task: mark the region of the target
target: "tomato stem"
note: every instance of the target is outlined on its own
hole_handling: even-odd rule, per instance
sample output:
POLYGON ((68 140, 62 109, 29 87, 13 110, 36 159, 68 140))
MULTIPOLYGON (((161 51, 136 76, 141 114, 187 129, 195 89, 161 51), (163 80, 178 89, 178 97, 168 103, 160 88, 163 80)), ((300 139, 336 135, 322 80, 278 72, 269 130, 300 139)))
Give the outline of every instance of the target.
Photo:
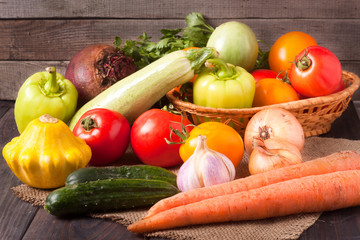
POLYGON ((302 71, 306 70, 307 69, 311 66, 311 60, 308 56, 308 53, 306 49, 304 53, 296 63, 296 67, 302 71))
POLYGON ((278 77, 281 75, 283 71, 281 71, 277 76, 276 78, 286 83, 291 84, 288 72, 289 71, 285 71, 285 76, 282 78, 278 77))
POLYGON ((86 131, 90 131, 95 128, 98 128, 97 122, 90 116, 86 116, 88 117, 82 118, 80 123, 82 128, 86 131))
POLYGON ((181 123, 181 133, 178 129, 174 129, 171 125, 169 125, 170 129, 170 140, 169 140, 165 138, 165 140, 169 145, 180 144, 184 144, 189 137, 190 135, 186 128, 188 126, 194 126, 195 128, 195 125, 184 125, 183 122, 183 117, 184 117, 181 113, 181 120, 180 125, 181 123), (174 142, 172 139, 172 134, 174 134, 178 136, 181 139, 180 142, 174 142))

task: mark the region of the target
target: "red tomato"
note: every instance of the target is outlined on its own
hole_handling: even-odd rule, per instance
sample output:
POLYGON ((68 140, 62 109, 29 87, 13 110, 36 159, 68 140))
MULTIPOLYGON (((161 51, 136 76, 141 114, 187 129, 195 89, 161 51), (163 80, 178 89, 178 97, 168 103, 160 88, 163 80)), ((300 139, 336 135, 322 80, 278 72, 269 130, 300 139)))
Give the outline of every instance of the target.
POLYGON ((96 108, 88 111, 83 114, 73 129, 73 134, 85 140, 90 147, 92 152, 92 156, 89 165, 106 165, 114 162, 120 158, 125 152, 129 144, 130 138, 130 126, 126 118, 118 112, 102 108, 96 108))
POLYGON ((296 57, 295 62, 292 66, 289 76, 292 85, 297 92, 306 97, 314 97, 327 95, 336 91, 341 84, 342 69, 339 59, 329 50, 320 46, 313 46, 305 49, 299 54, 296 57))
POLYGON ((165 139, 181 143, 181 138, 172 132, 172 135, 170 126, 178 131, 182 132, 182 123, 188 132, 193 128, 190 121, 180 115, 176 115, 166 111, 158 109, 150 109, 139 116, 135 121, 132 127, 130 139, 132 148, 137 157, 145 164, 161 167, 171 167, 183 163, 179 153, 180 144, 168 144, 165 139))
POLYGON ((256 83, 256 87, 255 94, 252 107, 257 107, 276 104, 293 101, 299 100, 299 97, 297 93, 291 85, 282 81, 282 80, 274 78, 264 78, 256 83))
POLYGON ((335 89, 334 93, 339 92, 345 89, 346 87, 345 83, 342 81, 340 81, 340 83, 336 89, 335 89))
POLYGON ((283 35, 278 39, 275 42, 271 48, 269 54, 269 63, 270 69, 276 72, 283 72, 282 76, 291 68, 291 64, 294 60, 296 55, 300 53, 304 48, 311 46, 318 45, 313 37, 306 33, 298 31, 292 31, 294 32, 289 32, 283 35))
POLYGON ((255 83, 256 82, 262 79, 267 78, 277 78, 278 74, 278 73, 272 70, 268 69, 258 69, 251 72, 250 72, 255 79, 255 83))

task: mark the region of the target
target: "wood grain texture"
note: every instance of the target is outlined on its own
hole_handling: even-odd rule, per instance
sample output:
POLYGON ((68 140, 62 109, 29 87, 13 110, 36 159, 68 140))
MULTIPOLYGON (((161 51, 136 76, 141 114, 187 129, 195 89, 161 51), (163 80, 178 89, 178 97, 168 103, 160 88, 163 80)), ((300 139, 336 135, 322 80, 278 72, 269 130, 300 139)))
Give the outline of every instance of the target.
MULTIPOLYGON (((153 37, 153 41, 157 41, 161 35, 160 29, 167 28, 173 29, 186 26, 185 20, 166 20, 162 19, 156 20, 125 20, 113 19, 109 20, 87 19, 81 20, 75 19, 73 20, 6 20, 0 21, 0 60, 41 60, 45 61, 58 60, 70 60, 75 53, 84 47, 90 44, 100 43, 113 44, 115 36, 120 36, 124 41, 128 39, 134 40, 144 32, 153 37)), ((252 28, 258 39, 262 40, 271 45, 283 34, 292 31, 303 31, 311 35, 317 40, 318 44, 328 48, 335 53, 340 60, 356 61, 360 59, 360 19, 334 19, 330 20, 318 19, 243 19, 242 22, 248 25, 252 28)), ((240 21, 240 19, 216 19, 208 22, 213 26, 217 26, 224 22, 232 20, 240 21)))
MULTIPOLYGON (((29 1, 13 0, 0 0, 0 149, 18 134, 14 119, 13 104, 18 90, 27 77, 50 66, 55 66, 58 72, 64 74, 68 62, 75 53, 89 44, 100 43, 112 44, 115 36, 119 36, 125 39, 135 39, 145 31, 157 41, 161 35, 160 30, 164 28, 172 29, 186 26, 184 18, 189 12, 199 11, 213 27, 227 21, 236 20, 248 24, 254 31, 258 39, 264 40, 271 45, 278 37, 287 32, 297 30, 306 32, 314 36, 319 44, 332 50, 342 62, 343 69, 360 75, 360 0, 339 1, 335 0, 305 0, 301 1, 279 0, 255 0, 249 1, 225 0, 221 1, 213 0, 134 0, 130 1, 96 0, 64 0, 60 1, 36 0, 29 1)), ((21 182, 14 176, 1 155, 0 160, 0 178, 2 182, 0 189, 0 239, 32 239, 149 239, 128 232, 125 227, 117 223, 100 219, 83 218, 75 219, 58 219, 46 213, 43 209, 35 207, 16 198, 10 189, 21 182)), ((346 209, 324 213, 317 222, 300 236, 300 240, 325 239, 356 239, 360 232, 360 207, 346 209)), ((360 128, 359 118, 355 109, 360 109, 360 90, 358 90, 341 118, 335 121, 330 132, 323 136, 359 139, 360 132, 355 130, 360 128)))
POLYGON ((354 236, 353 233, 360 231, 360 227, 359 223, 360 219, 360 207, 354 207, 350 208, 328 212, 323 213, 317 222, 300 235, 299 240, 329 239, 345 240, 354 239, 358 239, 358 236, 354 236), (341 214, 346 214, 347 216, 346 220, 338 215, 341 214))
POLYGON ((360 100, 354 100, 353 103, 357 113, 358 118, 360 121, 360 100))
POLYGON ((40 233, 48 239, 84 239, 103 240, 120 239, 124 239, 140 240, 145 238, 134 234, 126 230, 126 227, 109 220, 100 219, 96 219, 88 217, 81 217, 73 219, 62 219, 51 215, 42 208, 40 208, 37 214, 31 223, 28 230, 24 236, 23 240, 29 240, 38 239, 40 233), (99 231, 93 231, 94 228, 99 229, 99 231), (44 226, 48 226, 45 229, 44 226))
POLYGON ((5 61, 1 62, 0 60, 0 71, 2 75, 0 78, 0 99, 7 100, 15 100, 17 96, 17 93, 24 81, 33 74, 40 71, 45 71, 46 67, 52 66, 56 67, 56 71, 64 75, 66 70, 67 64, 69 62, 57 61, 5 61))
POLYGON ((13 102, 11 101, 1 101, 0 104, 0 120, 13 106, 13 102))
MULTIPOLYGON (((297 30, 306 32, 314 36, 318 44, 328 48, 335 53, 342 62, 345 70, 360 74, 360 14, 359 9, 360 1, 355 0, 339 2, 334 0, 324 0, 314 1, 306 0, 299 2, 284 0, 280 1, 272 0, 236 1, 232 0, 218 1, 213 0, 205 1, 182 1, 154 0, 116 1, 102 0, 58 1, 34 0, 30 2, 17 0, 2 0, 0 4, 0 70, 2 74, 0 78, 0 99, 9 100, 14 100, 23 81, 34 72, 40 71, 49 64, 55 64, 59 72, 65 73, 66 64, 79 50, 88 45, 98 43, 112 44, 115 36, 120 36, 124 41, 128 39, 135 39, 144 32, 153 37, 154 41, 158 41, 161 35, 160 30, 164 28, 173 29, 186 26, 185 17, 189 12, 196 11, 201 12, 209 23, 215 27, 224 22, 234 20, 246 23, 253 29, 258 39, 263 40, 272 45, 278 37, 287 32, 297 30)), ((360 93, 355 93, 355 99, 360 99, 360 93)), ((263 50, 268 50, 267 47, 262 46, 263 50)))
POLYGON ((214 0, 201 0, 197 1, 187 0, 183 1, 173 0, 134 0, 130 1, 122 0, 118 1, 106 0, 81 0, 75 1, 69 0, 59 1, 33 0, 30 2, 18 0, 4 0, 0 2, 0 7, 2 8, 0 17, 4 19, 15 18, 127 18, 150 19, 183 19, 184 15, 192 11, 197 11, 209 18, 219 18, 223 19, 230 18, 360 18, 360 2, 356 0, 339 1, 331 0, 319 0, 315 1, 307 0, 300 1, 280 0, 269 0, 265 1, 261 0, 244 1, 224 0, 220 1, 214 0))
POLYGON ((355 107, 353 102, 350 102, 348 108, 342 113, 341 117, 335 120, 331 126, 331 131, 327 133, 322 135, 323 137, 340 138, 344 138, 348 139, 357 140, 360 138, 352 133, 355 131, 358 131, 360 128, 360 122, 357 116, 358 113, 355 107), (343 127, 345 126, 350 126, 348 127, 343 127))

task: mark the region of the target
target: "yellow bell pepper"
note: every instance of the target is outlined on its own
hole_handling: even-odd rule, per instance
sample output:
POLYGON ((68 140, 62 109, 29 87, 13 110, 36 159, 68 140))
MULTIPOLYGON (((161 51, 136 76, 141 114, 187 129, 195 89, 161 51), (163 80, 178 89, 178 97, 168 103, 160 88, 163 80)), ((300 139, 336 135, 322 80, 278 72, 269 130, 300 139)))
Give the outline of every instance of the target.
POLYGON ((60 120, 47 115, 44 115, 31 121, 20 136, 12 139, 3 149, 2 153, 8 165, 15 175, 24 183, 33 187, 45 189, 61 187, 65 184, 66 177, 72 172, 87 165, 91 157, 91 150, 84 140, 75 136, 66 124, 60 120))

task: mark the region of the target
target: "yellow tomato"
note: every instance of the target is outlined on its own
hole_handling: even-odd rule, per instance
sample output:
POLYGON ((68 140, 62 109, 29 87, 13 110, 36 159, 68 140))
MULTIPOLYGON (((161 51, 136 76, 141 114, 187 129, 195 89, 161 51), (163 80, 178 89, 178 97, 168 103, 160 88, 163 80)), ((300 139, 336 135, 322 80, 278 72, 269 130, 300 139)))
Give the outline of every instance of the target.
POLYGON ((236 168, 239 165, 243 157, 244 151, 244 146, 242 138, 238 132, 231 127, 223 123, 217 122, 206 122, 200 124, 191 130, 190 135, 186 142, 180 146, 179 152, 181 157, 184 162, 192 155, 197 145, 197 137, 200 135, 205 135, 207 138, 207 146, 213 150, 221 153, 228 157, 233 163, 236 168))

